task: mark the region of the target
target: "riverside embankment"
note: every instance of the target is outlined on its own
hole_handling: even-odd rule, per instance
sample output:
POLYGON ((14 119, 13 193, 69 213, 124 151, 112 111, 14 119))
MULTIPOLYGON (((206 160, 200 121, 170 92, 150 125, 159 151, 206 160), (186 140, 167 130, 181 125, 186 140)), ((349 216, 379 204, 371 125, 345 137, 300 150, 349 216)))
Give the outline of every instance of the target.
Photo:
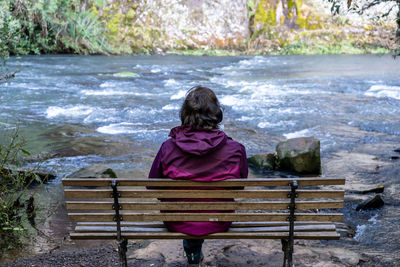
POLYGON ((227 55, 288 54, 333 54, 386 53, 399 46, 395 43, 397 10, 396 1, 382 1, 388 2, 370 9, 362 15, 349 12, 343 5, 340 15, 332 15, 329 1, 317 0, 245 0, 235 1, 223 0, 169 1, 153 0, 119 1, 114 0, 100 1, 82 0, 64 1, 58 0, 48 4, 43 0, 28 1, 4 0, 0 5, 0 57, 9 55, 61 53, 82 54, 159 54, 165 53, 227 55), (388 17, 382 16, 388 12, 388 17))

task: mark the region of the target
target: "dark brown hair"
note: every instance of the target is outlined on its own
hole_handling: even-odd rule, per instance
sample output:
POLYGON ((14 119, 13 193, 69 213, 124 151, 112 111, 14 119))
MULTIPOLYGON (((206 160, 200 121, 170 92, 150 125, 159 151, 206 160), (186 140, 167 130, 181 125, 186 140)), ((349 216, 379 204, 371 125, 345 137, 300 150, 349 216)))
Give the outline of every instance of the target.
POLYGON ((214 92, 210 89, 206 87, 200 86, 195 86, 189 90, 180 110, 180 116, 182 125, 198 127, 212 129, 217 129, 219 128, 218 124, 222 121, 223 117, 222 109, 218 100, 214 92))

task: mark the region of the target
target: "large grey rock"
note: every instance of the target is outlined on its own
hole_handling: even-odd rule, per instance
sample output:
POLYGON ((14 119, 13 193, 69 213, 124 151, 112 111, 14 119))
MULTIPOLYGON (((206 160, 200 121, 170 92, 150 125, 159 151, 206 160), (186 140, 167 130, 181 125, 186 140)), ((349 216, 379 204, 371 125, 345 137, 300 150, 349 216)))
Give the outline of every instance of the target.
POLYGON ((248 159, 248 163, 253 167, 256 169, 261 170, 274 170, 275 168, 275 163, 276 159, 275 154, 269 153, 265 154, 257 154, 249 158, 248 159))
POLYGON ((97 165, 93 165, 83 168, 82 168, 68 176, 68 177, 91 178, 117 178, 117 176, 115 172, 109 167, 105 165, 99 164, 95 164, 97 165))
POLYGON ((379 208, 383 206, 384 204, 384 202, 380 195, 379 194, 375 196, 374 197, 374 198, 367 200, 359 204, 356 208, 357 212, 358 211, 362 209, 363 210, 367 210, 379 208))
POLYGON ((313 137, 302 137, 300 138, 289 139, 279 143, 276 148, 277 158, 277 162, 278 168, 282 170, 305 174, 321 174, 320 145, 320 141, 313 137))

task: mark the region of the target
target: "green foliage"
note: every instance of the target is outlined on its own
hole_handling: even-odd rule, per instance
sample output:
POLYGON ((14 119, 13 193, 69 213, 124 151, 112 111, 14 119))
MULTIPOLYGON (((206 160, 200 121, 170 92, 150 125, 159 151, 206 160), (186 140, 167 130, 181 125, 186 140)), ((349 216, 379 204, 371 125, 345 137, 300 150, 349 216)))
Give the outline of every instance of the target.
MULTIPOLYGON (((98 15, 101 21, 103 21, 105 30, 104 33, 107 38, 112 40, 111 49, 116 53, 135 53, 152 54, 157 48, 166 49, 166 36, 157 25, 159 25, 158 18, 151 13, 146 11, 146 4, 140 4, 140 3, 145 3, 145 1, 128 1, 108 0, 105 5, 94 4, 91 11, 98 15)), ((178 45, 181 47, 185 47, 185 45, 178 45)), ((181 40, 183 43, 187 40, 181 40)))
POLYGON ((171 50, 166 52, 167 54, 180 55, 200 56, 206 56, 204 55, 211 56, 236 56, 241 54, 241 53, 237 51, 232 50, 234 51, 215 49, 210 49, 206 50, 198 49, 188 49, 184 50, 171 50))
POLYGON ((351 43, 344 41, 322 42, 312 42, 305 40, 298 40, 297 42, 282 47, 278 54, 290 55, 297 54, 307 55, 318 54, 365 54, 363 53, 381 54, 388 53, 390 50, 379 47, 368 47, 366 46, 362 47, 358 47, 351 43))
POLYGON ((104 29, 96 14, 90 10, 91 3, 98 3, 101 1, 59 0, 3 0, 0 4, 0 57, 4 58, 12 54, 34 54, 63 52, 86 53, 105 53, 109 52, 107 41, 103 33, 104 29))
POLYGON ((24 210, 24 206, 21 202, 32 195, 34 193, 28 193, 27 189, 31 184, 35 180, 41 183, 41 180, 32 172, 27 172, 15 171, 15 168, 22 157, 30 155, 28 151, 23 148, 25 144, 24 140, 19 136, 17 128, 10 136, 1 139, 0 148, 0 246, 1 250, 10 248, 14 245, 18 244, 20 234, 25 231, 24 222, 24 217, 26 217, 24 210))

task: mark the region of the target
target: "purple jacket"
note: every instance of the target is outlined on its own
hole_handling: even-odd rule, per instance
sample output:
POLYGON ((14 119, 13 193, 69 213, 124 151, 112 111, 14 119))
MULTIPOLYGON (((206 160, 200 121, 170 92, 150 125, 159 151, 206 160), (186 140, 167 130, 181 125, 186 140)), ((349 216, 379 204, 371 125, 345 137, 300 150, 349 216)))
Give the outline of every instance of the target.
MULTIPOLYGON (((246 153, 244 146, 228 137, 223 131, 197 128, 186 126, 179 126, 172 129, 169 135, 171 138, 163 143, 154 161, 149 174, 149 178, 160 178, 183 179, 198 181, 210 181, 208 182, 237 178, 247 178, 248 173, 248 169, 246 153)), ((227 231, 232 222, 163 222, 169 230, 197 236, 205 235, 217 232, 222 232, 227 231)), ((226 199, 204 199, 200 200, 186 199, 160 199, 167 201, 230 201, 226 199)))

